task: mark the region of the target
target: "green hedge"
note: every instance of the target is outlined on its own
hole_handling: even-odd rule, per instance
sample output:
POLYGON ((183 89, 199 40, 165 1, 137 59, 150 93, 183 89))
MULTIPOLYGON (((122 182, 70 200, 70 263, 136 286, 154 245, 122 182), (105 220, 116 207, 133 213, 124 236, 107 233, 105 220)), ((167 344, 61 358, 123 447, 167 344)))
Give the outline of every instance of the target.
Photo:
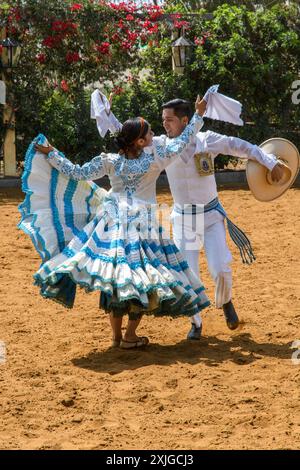
MULTIPOLYGON (((175 76, 171 70, 171 41, 169 32, 161 30, 159 44, 143 48, 140 53, 139 63, 131 68, 132 80, 123 83, 121 78, 113 84, 122 86, 126 92, 115 97, 113 108, 116 115, 121 121, 133 116, 141 115, 149 120, 155 133, 164 133, 161 123, 161 103, 177 97, 193 100, 198 93, 203 93, 211 84, 220 83, 220 91, 239 100, 244 104, 242 117, 247 124, 243 127, 233 126, 219 122, 208 121, 204 129, 212 129, 228 135, 235 135, 258 144, 272 136, 281 136, 291 139, 300 149, 300 106, 292 103, 292 83, 299 78, 300 62, 300 20, 293 7, 283 5, 263 11, 249 11, 244 7, 223 5, 215 10, 213 18, 204 20, 201 15, 192 19, 190 30, 186 33, 191 40, 198 39, 198 45, 195 49, 183 77, 175 76), (147 71, 139 78, 141 70, 147 71)), ((22 160, 28 144, 37 133, 42 132, 58 147, 75 161, 82 162, 104 150, 111 148, 111 137, 100 139, 94 122, 90 118, 90 90, 77 86, 76 93, 66 94, 61 89, 51 90, 41 75, 34 76, 34 82, 29 82, 33 73, 33 65, 29 63, 27 80, 19 78, 16 91, 17 107, 18 160, 22 160)), ((218 160, 220 167, 229 159, 218 160)), ((0 123, 0 136, 4 126, 0 123)))

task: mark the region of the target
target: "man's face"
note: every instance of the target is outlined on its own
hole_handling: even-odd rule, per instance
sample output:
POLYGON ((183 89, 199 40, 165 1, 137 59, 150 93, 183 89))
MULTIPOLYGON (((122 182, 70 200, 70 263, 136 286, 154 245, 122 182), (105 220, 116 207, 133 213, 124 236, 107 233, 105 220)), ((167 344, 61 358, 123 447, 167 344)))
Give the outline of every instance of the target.
POLYGON ((169 138, 173 138, 178 136, 182 133, 188 122, 188 117, 186 117, 180 118, 175 115, 174 110, 175 109, 169 108, 165 109, 163 109, 162 116, 163 126, 169 138))

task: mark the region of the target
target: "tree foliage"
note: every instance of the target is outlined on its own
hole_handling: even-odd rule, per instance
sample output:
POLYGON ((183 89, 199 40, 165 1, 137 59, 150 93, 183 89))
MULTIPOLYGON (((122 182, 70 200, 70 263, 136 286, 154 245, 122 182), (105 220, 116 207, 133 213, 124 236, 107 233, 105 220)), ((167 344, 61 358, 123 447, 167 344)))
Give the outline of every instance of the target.
MULTIPOLYGON (((148 116, 156 123, 158 110, 161 103, 175 97, 193 100, 198 93, 203 94, 211 84, 219 83, 221 92, 237 99, 243 103, 243 118, 247 124, 241 128, 210 121, 207 126, 221 132, 233 134, 257 143, 275 135, 288 137, 300 146, 299 124, 300 120, 300 107, 292 102, 292 83, 299 79, 300 63, 300 18, 294 15, 294 6, 276 7, 266 10, 251 11, 245 7, 232 6, 224 4, 215 10, 213 18, 209 19, 204 16, 205 10, 199 11, 199 15, 189 18, 189 26, 186 30, 186 34, 196 45, 183 77, 178 77, 171 72, 170 38, 164 38, 158 48, 146 50, 143 57, 143 66, 152 68, 148 77, 139 83, 139 96, 151 96, 151 107, 146 100, 144 107, 140 99, 141 112, 148 116)), ((135 93, 134 102, 138 99, 135 93)))
POLYGON ((8 0, 0 5, 0 23, 7 28, 7 34, 22 42, 23 50, 19 66, 12 76, 11 88, 14 93, 17 116, 18 156, 21 160, 29 141, 39 132, 43 132, 60 148, 80 161, 109 146, 110 139, 100 140, 96 130, 95 122, 90 120, 89 113, 90 92, 95 82, 100 82, 108 93, 114 87, 118 94, 114 101, 114 111, 121 121, 136 115, 143 115, 150 121, 155 133, 163 132, 160 115, 162 103, 175 97, 193 100, 198 93, 202 94, 211 84, 220 83, 220 91, 243 102, 243 118, 248 124, 242 128, 209 121, 208 127, 224 133, 238 135, 257 143, 273 135, 284 135, 299 144, 299 107, 292 102, 292 83, 299 78, 300 58, 300 19, 295 13, 295 4, 256 10, 247 5, 223 3, 214 10, 212 17, 205 16, 206 10, 202 8, 193 15, 185 14, 187 5, 198 7, 190 2, 166 2, 164 10, 156 5, 139 8, 133 3, 85 0, 75 3, 69 0, 8 0), (172 72, 171 51, 171 28, 184 32, 195 45, 184 75, 179 77, 172 72))

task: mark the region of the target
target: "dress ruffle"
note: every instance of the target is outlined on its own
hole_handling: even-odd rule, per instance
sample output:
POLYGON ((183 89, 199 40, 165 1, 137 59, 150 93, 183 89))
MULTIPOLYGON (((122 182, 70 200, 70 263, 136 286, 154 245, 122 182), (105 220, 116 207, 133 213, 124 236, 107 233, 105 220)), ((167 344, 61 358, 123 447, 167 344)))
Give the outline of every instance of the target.
POLYGON ((22 182, 25 200, 19 207, 22 217, 19 227, 29 234, 42 260, 42 264, 34 276, 35 282, 41 289, 42 296, 57 301, 69 308, 73 307, 77 284, 88 292, 97 290, 101 292, 100 307, 117 315, 129 314, 132 319, 142 314, 166 315, 174 317, 182 315, 189 316, 193 315, 209 305, 203 286, 184 260, 174 243, 164 237, 163 228, 153 223, 149 233, 149 210, 136 203, 130 204, 120 200, 118 195, 109 193, 92 182, 81 181, 77 182, 61 174, 51 166, 45 157, 35 151, 34 142, 45 144, 46 138, 40 134, 28 148, 22 182))

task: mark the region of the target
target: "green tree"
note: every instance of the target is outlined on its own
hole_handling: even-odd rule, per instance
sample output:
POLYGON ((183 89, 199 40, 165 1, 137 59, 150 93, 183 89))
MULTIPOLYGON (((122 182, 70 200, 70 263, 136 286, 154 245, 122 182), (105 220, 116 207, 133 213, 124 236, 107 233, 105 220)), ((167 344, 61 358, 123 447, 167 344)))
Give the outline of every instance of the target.
MULTIPOLYGON (((246 123, 245 127, 236 127, 216 121, 210 121, 206 127, 225 133, 233 134, 257 143, 275 135, 285 136, 300 145, 299 127, 300 117, 300 109, 292 101, 292 83, 298 79, 300 64, 300 28, 299 17, 295 16, 293 6, 276 7, 266 10, 250 11, 245 7, 230 6, 225 4, 215 10, 212 20, 200 15, 189 19, 190 27, 186 32, 189 38, 196 43, 192 57, 182 77, 175 76, 171 70, 170 38, 164 37, 157 48, 146 48, 143 57, 143 66, 150 69, 148 77, 141 82, 134 99, 138 100, 138 96, 152 95, 151 106, 142 106, 142 113, 153 118, 153 122, 159 124, 152 112, 156 113, 162 102, 177 97, 193 100, 198 93, 203 93, 212 84, 219 83, 221 92, 237 99, 243 103, 243 118, 246 123)), ((162 130, 158 127, 158 133, 162 130)))
MULTIPOLYGON (((187 12, 195 12, 204 9, 211 12, 216 10, 219 7, 225 4, 232 6, 244 6, 250 10, 255 11, 261 8, 269 9, 276 5, 280 5, 284 6, 287 4, 294 7, 299 8, 299 0, 292 0, 288 1, 284 0, 225 0, 189 0, 187 1, 179 0, 177 5, 181 5, 187 12)), ((174 2, 166 0, 166 5, 174 6, 174 2)))
MULTIPOLYGON (((20 65, 13 77, 13 87, 17 112, 18 156, 21 160, 28 143, 41 130, 68 154, 81 161, 87 156, 106 148, 111 144, 111 138, 100 140, 95 124, 89 117, 90 85, 99 80, 110 91, 114 85, 124 90, 114 101, 114 111, 121 121, 133 115, 144 115, 151 123, 156 133, 163 132, 160 116, 162 103, 177 96, 192 100, 214 83, 220 83, 220 91, 238 99, 244 104, 243 117, 248 124, 241 129, 222 123, 210 122, 209 127, 225 133, 236 134, 258 143, 271 135, 284 135, 299 144, 299 107, 291 102, 291 84, 298 79, 300 51, 300 19, 295 13, 295 5, 252 10, 244 6, 221 4, 209 18, 203 8, 197 15, 185 15, 184 3, 167 2, 165 10, 153 6, 140 9, 126 2, 116 5, 105 1, 97 2, 86 0, 74 4, 68 0, 45 2, 41 0, 8 0, 0 5, 0 24, 5 25, 10 35, 21 40, 23 48, 20 65), (173 26, 179 31, 184 27, 186 34, 196 45, 183 77, 174 76, 171 67, 171 31, 173 26)), ((0 123, 0 134, 4 130, 0 123)))

